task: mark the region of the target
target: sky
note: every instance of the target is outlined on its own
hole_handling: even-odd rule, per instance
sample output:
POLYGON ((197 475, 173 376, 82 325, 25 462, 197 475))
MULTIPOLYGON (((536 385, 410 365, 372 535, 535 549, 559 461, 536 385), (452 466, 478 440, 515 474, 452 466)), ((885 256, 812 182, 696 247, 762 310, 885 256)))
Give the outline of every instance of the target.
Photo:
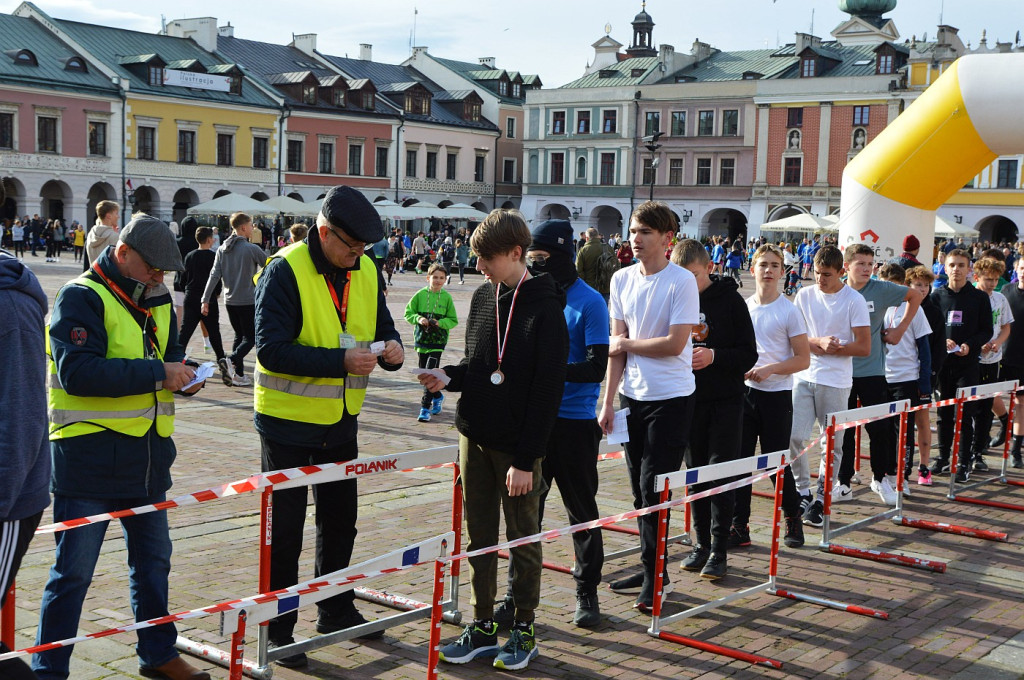
MULTIPOLYGON (((281 44, 291 42, 291 34, 318 33, 318 50, 332 55, 358 57, 360 43, 372 43, 374 61, 399 63, 409 56, 415 20, 415 45, 426 46, 434 56, 475 62, 479 57, 496 57, 496 67, 540 75, 545 87, 555 87, 580 77, 593 55, 592 43, 604 36, 606 23, 611 25, 611 37, 628 46, 632 39, 631 20, 641 8, 640 0, 430 0, 288 0, 283 4, 245 0, 133 0, 34 0, 37 6, 52 17, 114 26, 153 33, 161 29, 161 15, 167 20, 207 16, 214 7, 219 26, 231 22, 237 37, 281 44), (251 12, 255 6, 276 10, 286 5, 286 17, 278 11, 251 12)), ((686 53, 696 38, 722 50, 759 49, 793 42, 795 31, 811 32, 813 12, 813 33, 824 38, 849 15, 838 10, 838 0, 649 0, 647 10, 655 22, 653 38, 656 45, 669 44, 686 53)), ((1024 34, 1024 0, 901 0, 890 14, 903 39, 933 37, 942 12, 943 23, 957 27, 964 42, 976 46, 986 28, 990 47, 997 41, 1014 42, 1016 33, 1024 34)), ((18 0, 0 0, 0 11, 9 13, 21 4, 18 0)))

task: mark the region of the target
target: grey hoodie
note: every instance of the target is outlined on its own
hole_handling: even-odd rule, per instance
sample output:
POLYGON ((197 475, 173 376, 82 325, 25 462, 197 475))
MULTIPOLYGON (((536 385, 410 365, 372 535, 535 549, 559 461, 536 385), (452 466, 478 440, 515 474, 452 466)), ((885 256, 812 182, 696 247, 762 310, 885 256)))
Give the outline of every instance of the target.
POLYGON ((97 222, 88 232, 86 243, 86 251, 89 262, 95 262, 107 246, 115 246, 118 241, 118 231, 110 227, 97 222))
POLYGON ((255 305, 255 285, 252 278, 266 262, 266 255, 262 248, 235 234, 231 234, 217 250, 213 266, 202 297, 202 303, 208 303, 212 299, 214 290, 222 278, 225 294, 225 304, 233 306, 255 305))

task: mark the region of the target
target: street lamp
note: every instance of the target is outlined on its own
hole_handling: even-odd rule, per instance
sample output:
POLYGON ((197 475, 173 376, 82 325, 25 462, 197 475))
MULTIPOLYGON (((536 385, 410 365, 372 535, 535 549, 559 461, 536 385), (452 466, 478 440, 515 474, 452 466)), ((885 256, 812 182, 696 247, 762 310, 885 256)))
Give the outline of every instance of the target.
POLYGON ((682 220, 684 224, 688 223, 689 220, 693 213, 693 211, 691 210, 685 210, 684 208, 682 216, 682 220))
POLYGON ((651 135, 643 137, 642 140, 645 144, 645 148, 651 153, 651 174, 650 183, 649 200, 653 201, 654 187, 657 167, 660 159, 656 157, 656 152, 662 146, 657 142, 664 133, 661 131, 656 131, 651 135))

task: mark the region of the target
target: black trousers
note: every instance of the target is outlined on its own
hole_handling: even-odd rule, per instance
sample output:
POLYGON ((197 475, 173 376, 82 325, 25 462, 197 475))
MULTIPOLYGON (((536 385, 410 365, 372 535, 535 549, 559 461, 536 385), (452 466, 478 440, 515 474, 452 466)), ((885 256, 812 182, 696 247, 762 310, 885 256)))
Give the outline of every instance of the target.
MULTIPOLYGON (((0 521, 0 609, 5 604, 6 596, 11 585, 14 582, 24 556, 44 513, 40 512, 22 520, 0 521)), ((29 680, 37 677, 31 670, 27 663, 19 658, 0 661, 0 678, 7 680, 29 680)), ((0 642, 0 654, 11 650, 0 642)))
MULTIPOLYGON (((639 401, 620 396, 620 407, 631 409, 627 419, 629 442, 623 445, 636 510, 660 503, 660 491, 654 488, 656 475, 679 471, 690 439, 690 429, 694 414, 695 396, 690 396, 654 401, 639 401)), ((651 514, 637 518, 640 535, 641 560, 646 578, 653 584, 656 559, 658 514, 651 514)))
MULTIPOLYGON (((313 486, 316 532, 315 565, 314 577, 342 569, 349 565, 357 532, 356 523, 358 512, 357 484, 355 480, 345 480, 313 486)), ((274 590, 294 585, 299 581, 298 564, 302 548, 303 527, 307 510, 307 488, 300 487, 273 492, 273 510, 270 589, 274 590)), ((357 440, 325 450, 290 446, 261 437, 262 468, 263 472, 306 465, 349 461, 358 456, 357 440)), ((270 640, 287 641, 297 620, 297 611, 292 611, 269 621, 270 640)), ((354 591, 349 591, 319 602, 318 609, 331 615, 337 615, 354 606, 354 591)))
MULTIPOLYGON (((437 352, 421 353, 417 351, 418 363, 418 368, 438 368, 443 350, 437 352)), ((431 409, 432 401, 442 394, 439 392, 431 392, 424 387, 421 399, 421 408, 426 409, 431 409)))
POLYGON ((25 242, 22 240, 18 241, 14 241, 14 248, 16 257, 23 257, 25 254, 25 242))
MULTIPOLYGON (((958 357, 950 355, 946 359, 938 375, 939 400, 954 398, 958 388, 977 385, 979 381, 979 363, 977 357, 958 357)), ((940 461, 949 462, 952 448, 956 414, 956 406, 938 407, 938 439, 940 461)), ((974 415, 979 402, 964 402, 961 430, 961 450, 959 456, 960 462, 970 462, 970 444, 973 440, 974 426, 974 415)))
MULTIPOLYGON (((896 469, 896 457, 894 441, 891 435, 891 423, 886 420, 879 420, 865 425, 869 439, 870 461, 873 478, 880 482, 889 471, 896 469)), ((856 409, 858 397, 863 407, 885 403, 889 400, 888 387, 884 376, 854 377, 848 401, 848 409, 856 409)), ((844 431, 842 445, 843 453, 838 476, 839 483, 849 485, 855 470, 855 428, 850 428, 844 431)))
POLYGON ((181 328, 179 332, 179 344, 187 350, 188 343, 200 322, 205 322, 211 344, 217 358, 221 360, 225 355, 219 325, 219 307, 216 297, 210 300, 208 315, 202 317, 201 310, 202 303, 198 300, 194 303, 186 299, 183 309, 183 315, 181 328))
POLYGON ((255 345, 255 305, 226 305, 225 306, 228 313, 229 321, 235 334, 231 354, 229 358, 235 369, 236 374, 240 375, 244 374, 244 367, 243 360, 249 352, 255 345))
MULTIPOLYGON (((754 457, 759 440, 761 454, 785 450, 788 458, 793 414, 791 390, 770 392, 747 387, 743 402, 743 413, 740 458, 754 457)), ((797 517, 800 513, 800 500, 791 468, 788 464, 784 471, 782 507, 786 517, 797 517)), ((750 485, 736 489, 732 524, 743 528, 749 524, 752 492, 750 485)), ((776 479, 772 476, 773 485, 776 479)))
MULTIPOLYGON (((987 451, 991 437, 990 432, 994 416, 992 409, 994 397, 976 402, 974 417, 974 432, 973 445, 968 449, 966 445, 962 447, 965 451, 970 450, 976 456, 982 456, 987 451)), ((979 384, 991 384, 1000 381, 1000 363, 983 364, 979 362, 979 384)), ((964 442, 969 442, 965 438, 964 442)))
MULTIPOLYGON (((915 380, 897 383, 889 384, 889 401, 911 400, 911 408, 921 403, 919 386, 915 380)), ((915 461, 916 437, 915 413, 909 413, 907 419, 904 459, 904 478, 909 479, 915 461)), ((899 435, 899 418, 889 418, 893 422, 890 426, 892 439, 898 449, 899 435)), ((894 467, 885 474, 895 475, 897 471, 894 467)))
MULTIPOLYGON (((740 454, 743 413, 743 395, 738 395, 730 398, 711 401, 698 399, 695 404, 689 444, 685 457, 686 467, 690 468, 737 460, 740 454)), ((693 526, 699 545, 712 548, 716 552, 727 552, 729 531, 733 520, 734 504, 734 492, 728 491, 695 501, 691 505, 693 526)), ((732 479, 721 479, 711 482, 694 485, 688 490, 692 493, 698 493, 726 483, 732 479)))

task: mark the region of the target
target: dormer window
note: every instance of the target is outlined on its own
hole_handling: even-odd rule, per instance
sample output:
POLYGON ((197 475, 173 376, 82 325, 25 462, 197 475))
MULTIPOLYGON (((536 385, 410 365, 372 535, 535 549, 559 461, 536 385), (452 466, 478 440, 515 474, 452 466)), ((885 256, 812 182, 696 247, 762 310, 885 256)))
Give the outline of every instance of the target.
POLYGON ((509 83, 504 80, 500 80, 498 86, 499 95, 504 96, 508 96, 508 89, 509 83))
POLYGON ((429 94, 417 87, 405 92, 404 109, 406 113, 429 116, 431 104, 429 94))
POLYGON ((27 66, 39 66, 35 54, 27 49, 6 51, 6 54, 11 57, 15 64, 27 66))
POLYGON ((242 95, 242 77, 239 75, 233 75, 230 79, 230 94, 238 95, 242 95))
POLYGON ((520 83, 512 83, 512 96, 515 98, 522 98, 522 88, 520 83))
POLYGON ((802 59, 801 64, 801 77, 814 77, 817 73, 817 62, 816 58, 812 56, 809 56, 802 59))
POLYGON ((316 86, 311 84, 302 84, 302 103, 309 105, 315 105, 317 102, 316 86))
POLYGON ((479 102, 468 100, 464 102, 464 119, 473 122, 479 122, 481 118, 481 103, 479 102))
POLYGON ((362 92, 362 108, 368 110, 373 110, 375 107, 375 96, 373 92, 362 92))
POLYGON ((163 86, 164 80, 164 70, 163 66, 154 64, 148 67, 148 84, 151 86, 163 86))
POLYGON ((346 90, 339 88, 335 88, 334 91, 333 102, 335 106, 344 108, 346 105, 346 90))
POLYGON ((879 53, 877 61, 877 74, 892 74, 894 71, 894 56, 891 54, 879 53))
POLYGON ((73 72, 88 73, 85 61, 78 57, 72 57, 67 59, 65 63, 64 70, 73 72))

